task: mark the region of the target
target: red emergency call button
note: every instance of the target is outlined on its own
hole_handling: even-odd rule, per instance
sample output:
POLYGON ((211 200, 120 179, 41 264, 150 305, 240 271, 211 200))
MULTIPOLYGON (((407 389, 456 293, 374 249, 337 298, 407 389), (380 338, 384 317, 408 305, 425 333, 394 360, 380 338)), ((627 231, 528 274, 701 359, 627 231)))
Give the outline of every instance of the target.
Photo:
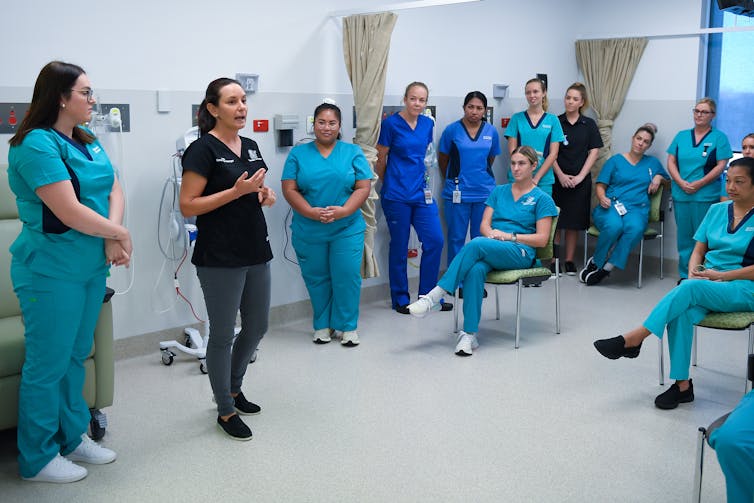
POLYGON ((253 120, 253 131, 256 132, 267 132, 269 128, 269 121, 267 120, 253 120))

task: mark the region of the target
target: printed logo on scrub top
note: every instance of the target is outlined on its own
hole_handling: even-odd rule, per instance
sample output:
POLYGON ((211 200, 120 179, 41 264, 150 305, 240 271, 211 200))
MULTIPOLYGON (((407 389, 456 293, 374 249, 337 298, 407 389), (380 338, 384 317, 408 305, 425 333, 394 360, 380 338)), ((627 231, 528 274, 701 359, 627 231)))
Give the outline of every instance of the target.
POLYGON ((219 158, 218 158, 214 161, 218 162, 227 163, 234 163, 234 160, 230 159, 231 160, 226 159, 223 157, 219 158))
POLYGON ((256 150, 250 149, 248 150, 249 160, 249 161, 253 162, 256 161, 261 160, 261 158, 256 150))
POLYGON ((535 205, 536 203, 534 196, 529 195, 523 200, 521 204, 524 206, 528 206, 535 205))
POLYGON ((101 152, 101 148, 98 146, 94 146, 92 149, 93 153, 97 154, 101 152))
POLYGON ((492 139, 492 137, 488 135, 484 136, 483 135, 483 140, 487 141, 491 141, 492 139))

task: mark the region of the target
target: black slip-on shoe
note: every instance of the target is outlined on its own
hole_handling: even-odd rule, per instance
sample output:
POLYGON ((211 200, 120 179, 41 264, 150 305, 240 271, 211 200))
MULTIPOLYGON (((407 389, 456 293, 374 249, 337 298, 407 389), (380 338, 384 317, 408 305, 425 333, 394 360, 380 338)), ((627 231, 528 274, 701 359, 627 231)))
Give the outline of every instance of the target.
POLYGON ((406 314, 406 315, 410 314, 410 312, 408 308, 408 305, 399 305, 394 308, 396 312, 397 312, 401 314, 406 314))
POLYGON ((670 388, 656 397, 655 402, 656 407, 660 409, 667 410, 674 409, 681 403, 688 403, 694 401, 693 382, 689 379, 689 388, 685 391, 681 391, 677 383, 673 383, 670 388))
POLYGON ((641 343, 635 347, 625 347, 625 338, 620 334, 619 336, 607 339, 596 340, 593 344, 598 352, 607 358, 615 360, 622 357, 629 358, 635 358, 639 355, 641 347, 641 343))
POLYGON ((567 261, 565 264, 565 271, 566 275, 571 276, 575 276, 577 272, 577 269, 575 263, 571 261, 567 261))
POLYGON ((252 433, 250 429, 243 421, 238 414, 234 414, 225 421, 218 415, 217 423, 221 430, 234 440, 247 441, 252 439, 252 433))
POLYGON ((236 410, 239 414, 246 415, 255 415, 261 413, 261 407, 258 405, 247 400, 241 391, 234 398, 234 406, 236 410))

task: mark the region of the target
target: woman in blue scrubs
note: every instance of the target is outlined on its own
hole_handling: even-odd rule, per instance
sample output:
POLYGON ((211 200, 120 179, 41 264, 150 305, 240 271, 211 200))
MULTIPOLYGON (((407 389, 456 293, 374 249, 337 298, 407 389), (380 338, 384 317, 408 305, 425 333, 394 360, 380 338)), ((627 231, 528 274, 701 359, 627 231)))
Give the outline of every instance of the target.
MULTIPOLYGON (((382 181, 381 202, 390 234, 389 255, 389 274, 392 308, 402 314, 410 314, 407 307, 410 302, 407 272, 408 244, 411 226, 413 227, 422 246, 419 280, 419 294, 424 295, 433 287, 437 280, 444 241, 437 205, 431 192, 430 175, 424 161, 428 145, 432 142, 434 122, 423 114, 428 98, 428 87, 422 82, 413 82, 407 86, 404 96, 404 108, 399 112, 388 117, 383 120, 377 146, 378 156, 374 171, 382 181)), ((452 309, 452 304, 443 304, 443 310, 452 309)))
POLYGON ((548 105, 547 93, 543 81, 537 78, 528 80, 525 86, 525 94, 528 104, 527 110, 513 114, 503 136, 508 137, 508 149, 511 154, 517 147, 526 145, 534 149, 539 157, 539 161, 533 177, 533 182, 548 195, 552 195, 552 190, 554 179, 552 168, 558 156, 560 142, 565 140, 560 122, 557 116, 547 113, 548 105))
POLYGON ((679 132, 668 148, 667 171, 672 180, 672 193, 677 231, 677 246, 679 254, 679 273, 681 280, 687 278, 689 260, 695 245, 693 236, 710 206, 719 200, 721 191, 720 176, 732 154, 729 142, 724 133, 712 127, 711 123, 716 113, 716 102, 710 98, 701 98, 693 109, 694 128, 679 132))
POLYGON ((441 137, 438 148, 438 161, 441 175, 446 179, 442 194, 447 230, 447 264, 450 264, 455 256, 465 243, 467 231, 472 239, 480 235, 480 226, 487 198, 495 187, 495 179, 492 169, 494 158, 501 153, 499 136, 494 126, 485 121, 487 105, 486 95, 478 91, 472 91, 466 95, 463 106, 464 114, 463 118, 447 126, 441 137))
POLYGON ((421 318, 431 311, 439 310, 442 297, 453 293, 462 282, 465 290, 463 306, 464 321, 463 328, 459 333, 455 353, 460 356, 470 356, 478 344, 476 334, 480 320, 485 278, 488 272, 494 269, 518 269, 531 267, 536 259, 536 248, 546 245, 549 239, 553 216, 557 216, 557 209, 551 197, 535 185, 532 178, 538 159, 537 153, 530 147, 525 146, 516 148, 511 156, 512 183, 496 187, 488 198, 481 225, 482 236, 475 238, 462 248, 436 286, 409 306, 410 314, 421 318))
POLYGON ((18 448, 19 473, 24 480, 63 483, 77 481, 87 476, 87 469, 74 463, 105 464, 115 460, 116 453, 95 443, 86 434, 91 415, 83 395, 85 376, 84 362, 92 348, 94 331, 105 293, 105 280, 109 265, 129 265, 132 248, 129 231, 121 224, 124 210, 124 197, 110 161, 92 132, 79 125, 90 121, 95 99, 89 78, 79 66, 55 61, 44 66, 37 78, 29 111, 10 140, 8 181, 16 199, 22 231, 10 249, 12 254, 11 277, 22 311, 25 329, 25 358, 19 390, 18 448))
POLYGON ((662 181, 667 175, 660 162, 654 157, 645 155, 646 150, 652 145, 656 131, 645 125, 637 129, 632 138, 630 151, 624 154, 616 154, 605 163, 597 179, 595 190, 599 204, 593 211, 593 220, 600 233, 598 239, 595 252, 579 275, 579 279, 588 285, 596 285, 609 275, 613 268, 624 269, 631 250, 641 241, 648 222, 650 202, 650 195, 657 191, 662 181))
POLYGON ((321 344, 330 342, 334 331, 342 332, 341 345, 354 346, 359 344, 357 329, 361 283, 360 267, 364 243, 365 222, 359 209, 368 196, 371 185, 372 172, 368 162, 358 146, 340 141, 341 111, 336 105, 324 103, 315 108, 314 127, 315 141, 294 147, 286 160, 282 176, 282 191, 294 212, 291 225, 292 241, 312 305, 313 313, 314 343, 321 344))
POLYGON ((689 372, 694 325, 702 320, 708 312, 754 311, 754 158, 741 158, 731 163, 728 172, 727 188, 731 200, 712 206, 695 234, 696 245, 689 261, 688 280, 682 282, 662 298, 641 326, 616 337, 595 341, 594 346, 604 356, 613 360, 621 357, 634 358, 638 356, 643 340, 652 333, 661 338, 667 329, 671 365, 670 378, 677 380, 668 390, 656 397, 655 404, 660 409, 671 409, 694 400, 693 386, 689 372))

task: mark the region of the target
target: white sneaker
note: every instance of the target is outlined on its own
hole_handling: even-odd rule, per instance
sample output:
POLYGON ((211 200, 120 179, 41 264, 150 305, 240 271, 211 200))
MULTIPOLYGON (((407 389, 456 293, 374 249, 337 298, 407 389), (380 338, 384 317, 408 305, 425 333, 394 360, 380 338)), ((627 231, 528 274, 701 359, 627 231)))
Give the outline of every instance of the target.
POLYGON ((442 307, 440 303, 434 303, 430 297, 426 295, 420 295, 418 300, 408 306, 408 309, 411 315, 422 318, 431 311, 439 311, 442 307))
POLYGON ((344 346, 351 347, 356 346, 360 343, 358 335, 356 331, 345 331, 342 333, 341 344, 344 346))
POLYGON ((455 350, 455 354, 459 356, 472 356, 472 351, 478 347, 478 342, 476 337, 474 334, 470 334, 460 330, 458 337, 458 341, 455 350))
POLYGON ((315 330, 313 337, 313 342, 316 344, 325 344, 331 342, 331 328, 324 328, 322 329, 315 330))
POLYGON ((117 456, 115 452, 111 450, 101 446, 94 441, 86 434, 82 434, 82 441, 77 448, 66 456, 70 461, 74 461, 100 465, 114 462, 117 456))
POLYGON ((86 477, 88 473, 87 469, 72 462, 59 454, 54 458, 33 477, 22 477, 23 480, 39 482, 66 483, 74 482, 82 479, 86 477))

